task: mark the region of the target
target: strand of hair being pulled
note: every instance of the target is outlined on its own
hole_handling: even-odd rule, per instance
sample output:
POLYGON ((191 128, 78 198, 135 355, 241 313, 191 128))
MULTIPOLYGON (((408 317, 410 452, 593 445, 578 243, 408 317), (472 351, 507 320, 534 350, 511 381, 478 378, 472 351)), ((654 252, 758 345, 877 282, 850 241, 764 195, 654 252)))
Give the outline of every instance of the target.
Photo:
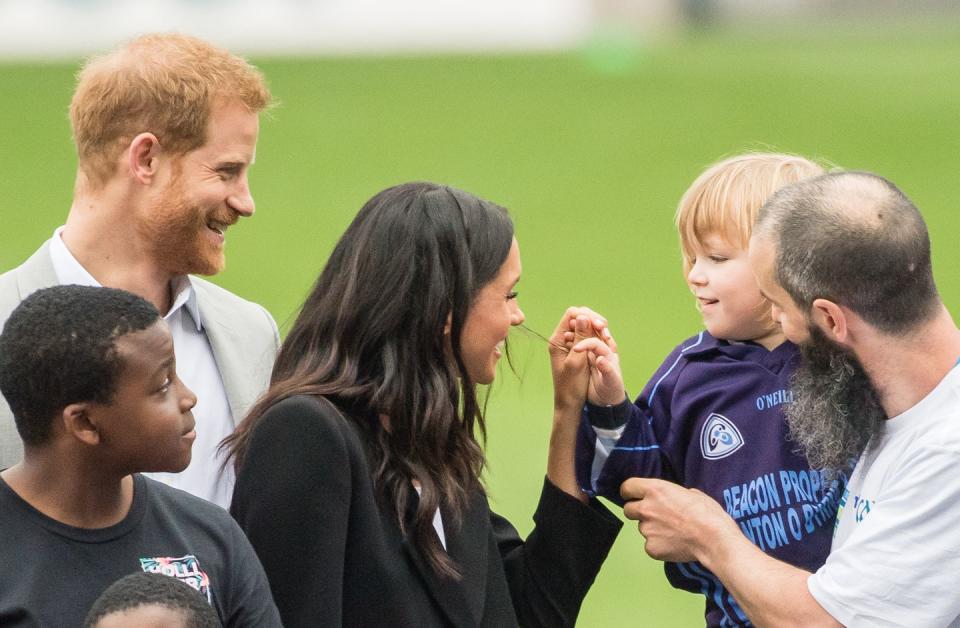
POLYGON ((569 353, 570 349, 565 345, 554 341, 528 326, 524 323, 520 323, 519 327, 529 334, 545 342, 551 346, 564 352, 565 353, 569 353))

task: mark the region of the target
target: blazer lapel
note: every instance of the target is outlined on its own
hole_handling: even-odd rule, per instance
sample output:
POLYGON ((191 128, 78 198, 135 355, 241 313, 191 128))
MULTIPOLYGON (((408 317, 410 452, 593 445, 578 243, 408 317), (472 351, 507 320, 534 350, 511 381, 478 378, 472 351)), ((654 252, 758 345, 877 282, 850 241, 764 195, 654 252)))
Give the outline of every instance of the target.
POLYGON ((251 385, 250 377, 245 377, 243 369, 246 364, 242 352, 244 340, 239 331, 229 324, 231 313, 222 311, 222 305, 215 299, 205 298, 206 294, 198 282, 193 282, 194 290, 197 290, 198 305, 201 315, 203 329, 211 346, 228 400, 235 424, 240 422, 261 391, 251 385))
POLYGON ((490 547, 489 515, 488 506, 485 495, 479 491, 475 491, 470 497, 468 509, 459 528, 452 529, 450 516, 444 515, 446 543, 448 553, 457 564, 463 576, 459 585, 471 617, 471 625, 479 626, 483 619, 487 597, 488 556, 490 547))
POLYGON ((58 285, 59 281, 55 271, 49 250, 50 243, 49 239, 29 258, 17 269, 17 283, 20 301, 39 289, 58 285))
MULTIPOLYGON (((59 282, 50 256, 48 240, 22 264, 14 269, 0 276, 0 329, 15 308, 29 295, 40 289, 57 285, 59 282)), ((22 442, 16 429, 14 419, 4 399, 0 395, 0 469, 11 466, 23 458, 22 442)))
MULTIPOLYGON (((482 619, 486 584, 487 535, 483 525, 483 512, 478 512, 471 500, 471 506, 465 515, 462 526, 457 530, 451 529, 449 516, 441 510, 448 553, 455 561, 463 576, 460 581, 439 577, 434 571, 411 539, 404 536, 402 543, 407 553, 426 583, 428 590, 453 626, 461 627, 478 627, 482 619)), ((412 489, 411 507, 408 511, 407 521, 412 522, 412 515, 416 505, 416 492, 412 489)))

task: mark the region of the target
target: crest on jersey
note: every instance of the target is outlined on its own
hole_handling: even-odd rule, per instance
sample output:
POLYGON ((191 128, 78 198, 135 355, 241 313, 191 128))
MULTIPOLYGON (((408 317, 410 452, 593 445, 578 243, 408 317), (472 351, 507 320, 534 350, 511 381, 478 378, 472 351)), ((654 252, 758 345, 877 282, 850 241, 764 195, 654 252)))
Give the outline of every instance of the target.
POLYGON ((711 413, 704 423, 701 434, 701 449, 704 459, 715 460, 729 456, 741 448, 744 444, 744 440, 738 428, 728 418, 716 413, 711 413))

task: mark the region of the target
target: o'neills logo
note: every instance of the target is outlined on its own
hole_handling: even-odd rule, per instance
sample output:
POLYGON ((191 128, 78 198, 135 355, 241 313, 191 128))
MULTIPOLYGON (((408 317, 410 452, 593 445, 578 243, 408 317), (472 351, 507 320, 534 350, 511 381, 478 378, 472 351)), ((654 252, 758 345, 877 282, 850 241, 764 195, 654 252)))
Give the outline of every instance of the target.
POLYGON ((728 418, 716 413, 711 413, 704 424, 701 433, 701 450, 704 458, 710 460, 720 459, 732 454, 741 448, 744 444, 743 438, 737 427, 728 418))
POLYGON ((144 572, 161 574, 174 577, 184 582, 205 596, 208 602, 212 604, 212 598, 209 579, 206 573, 202 571, 199 562, 195 556, 189 554, 178 558, 168 557, 140 558, 141 567, 144 572))

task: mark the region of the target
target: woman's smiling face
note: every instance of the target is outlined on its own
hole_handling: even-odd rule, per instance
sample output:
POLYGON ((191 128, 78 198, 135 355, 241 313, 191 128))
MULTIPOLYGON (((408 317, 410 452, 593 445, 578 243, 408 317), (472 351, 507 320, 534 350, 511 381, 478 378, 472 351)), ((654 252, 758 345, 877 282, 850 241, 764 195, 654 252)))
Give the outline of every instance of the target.
POLYGON ((467 314, 460 340, 461 355, 468 375, 473 383, 490 384, 495 377, 497 363, 502 354, 502 348, 511 327, 523 323, 525 317, 517 301, 517 294, 514 289, 521 275, 521 262, 518 242, 514 239, 507 256, 495 277, 478 292, 467 314))

